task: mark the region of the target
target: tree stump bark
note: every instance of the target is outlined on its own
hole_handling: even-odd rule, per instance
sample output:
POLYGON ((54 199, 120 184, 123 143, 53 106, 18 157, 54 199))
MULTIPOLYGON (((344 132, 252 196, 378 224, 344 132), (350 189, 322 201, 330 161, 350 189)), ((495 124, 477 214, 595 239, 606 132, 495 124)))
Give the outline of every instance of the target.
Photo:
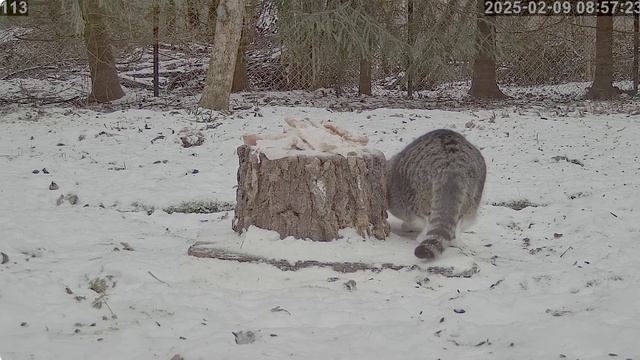
POLYGON ((330 241, 337 238, 338 230, 350 227, 354 228, 361 236, 373 236, 382 240, 391 232, 387 220, 385 174, 386 176, 386 162, 383 154, 379 152, 355 156, 346 156, 330 154, 318 156, 297 155, 271 160, 264 154, 244 144, 237 149, 239 159, 237 199, 233 229, 240 233, 252 225, 262 228, 277 231, 281 238, 291 236, 319 241, 330 241))

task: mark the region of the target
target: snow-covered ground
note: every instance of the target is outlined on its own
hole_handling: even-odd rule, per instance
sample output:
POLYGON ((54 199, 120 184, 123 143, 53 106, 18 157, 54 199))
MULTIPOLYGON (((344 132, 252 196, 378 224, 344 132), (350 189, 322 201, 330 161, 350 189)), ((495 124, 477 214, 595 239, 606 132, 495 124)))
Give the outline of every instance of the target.
POLYGON ((0 127, 0 251, 6 255, 0 269, 0 359, 5 360, 30 359, 174 359, 257 359, 640 359, 640 129, 640 117, 626 114, 601 115, 568 109, 560 116, 553 110, 448 111, 383 109, 337 113, 318 108, 265 106, 216 116, 214 122, 195 122, 208 117, 183 110, 117 110, 109 112, 67 108, 14 108, 1 112, 0 127), (254 228, 241 237, 231 230, 232 211, 200 214, 166 213, 163 209, 193 200, 234 202, 237 162, 235 151, 245 133, 277 132, 287 116, 331 121, 355 134, 369 136, 372 145, 390 156, 420 134, 439 127, 454 128, 482 149, 489 169, 486 190, 477 224, 461 235, 462 248, 449 248, 436 265, 476 263, 480 271, 469 278, 447 277, 419 270, 343 273, 314 268, 285 272, 268 265, 188 257, 186 249, 197 241, 210 241, 230 248, 289 259, 310 258, 431 265, 413 258, 414 241, 394 233, 385 241, 359 238, 348 230, 341 239, 331 243, 315 243, 292 239, 279 240, 272 233, 254 228), (180 145, 179 132, 185 127, 203 132, 205 144, 187 149, 180 145), (235 331, 240 342, 249 330, 257 336, 253 344, 236 344, 235 331))

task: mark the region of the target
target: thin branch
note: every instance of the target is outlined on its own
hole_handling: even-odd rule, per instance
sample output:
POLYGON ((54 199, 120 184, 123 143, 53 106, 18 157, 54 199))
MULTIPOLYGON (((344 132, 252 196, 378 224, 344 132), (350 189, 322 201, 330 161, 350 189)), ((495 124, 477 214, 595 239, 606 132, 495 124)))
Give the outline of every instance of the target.
POLYGON ((374 264, 359 262, 328 262, 313 260, 300 260, 293 263, 285 259, 276 259, 219 249, 211 246, 206 243, 197 243, 188 248, 188 255, 203 258, 207 258, 244 263, 267 264, 275 267, 283 271, 295 271, 306 268, 329 268, 336 272, 345 273, 351 273, 359 271, 365 271, 380 272, 384 270, 402 270, 409 271, 413 270, 442 275, 446 277, 461 277, 468 278, 479 272, 478 266, 474 263, 470 268, 464 269, 454 269, 453 267, 431 266, 426 268, 419 265, 405 265, 389 263, 374 264))
POLYGON ((50 65, 40 65, 32 67, 21 69, 13 72, 6 75, 1 79, 0 80, 6 80, 16 75, 21 73, 39 69, 47 69, 51 70, 52 69, 56 69, 57 67, 50 65))
POLYGON ((170 284, 160 279, 156 276, 150 271, 147 271, 150 276, 151 276, 158 281, 170 287, 170 284))

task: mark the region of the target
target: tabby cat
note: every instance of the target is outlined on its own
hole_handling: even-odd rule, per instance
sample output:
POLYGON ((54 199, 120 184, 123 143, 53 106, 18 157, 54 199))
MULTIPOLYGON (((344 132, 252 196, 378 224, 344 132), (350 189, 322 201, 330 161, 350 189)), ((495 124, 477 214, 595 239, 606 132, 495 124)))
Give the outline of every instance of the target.
POLYGON ((419 258, 433 258, 441 254, 454 238, 461 222, 467 223, 475 217, 480 203, 486 176, 486 167, 484 159, 479 150, 457 132, 445 129, 438 129, 430 132, 416 139, 400 152, 388 161, 387 185, 389 212, 403 221, 403 229, 408 230, 420 231, 417 239, 420 243, 415 249, 415 255, 419 258))

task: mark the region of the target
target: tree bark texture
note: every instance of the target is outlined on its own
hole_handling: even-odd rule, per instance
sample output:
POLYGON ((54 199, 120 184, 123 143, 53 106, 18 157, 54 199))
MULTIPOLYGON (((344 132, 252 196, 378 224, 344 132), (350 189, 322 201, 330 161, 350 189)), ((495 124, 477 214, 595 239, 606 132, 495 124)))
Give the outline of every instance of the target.
POLYGON ((124 96, 124 92, 121 87, 111 48, 111 41, 106 27, 104 23, 104 11, 99 5, 98 0, 81 0, 82 10, 82 15, 85 23, 84 36, 88 57, 92 84, 92 88, 88 100, 91 102, 99 102, 101 103, 116 100, 124 96))
POLYGON ((359 94, 364 95, 372 95, 372 65, 370 57, 362 57, 360 60, 359 85, 358 90, 359 94))
POLYGON ((199 103, 200 106, 215 110, 228 110, 229 104, 229 98, 232 87, 234 73, 243 24, 244 10, 244 4, 243 0, 221 0, 218 6, 217 13, 215 36, 213 45, 209 67, 207 73, 207 79, 204 91, 199 103))
MULTIPOLYGON (((367 43, 366 45, 367 49, 366 53, 361 54, 359 64, 359 76, 358 93, 361 95, 372 95, 372 62, 374 46, 373 39, 367 37, 367 43)), ((356 6, 356 8, 373 18, 373 11, 372 7, 376 6, 369 1, 358 1, 352 3, 352 6, 356 6)))
POLYGON ((347 60, 346 49, 340 48, 337 52, 338 59, 337 60, 333 83, 335 94, 339 97, 343 95, 345 80, 347 64, 347 60))
POLYGON ((481 98, 503 98, 507 96, 498 88, 497 83, 495 55, 496 50, 495 35, 495 19, 484 15, 484 1, 477 0, 477 18, 476 41, 476 55, 473 66, 472 84, 469 93, 472 97, 481 98))
POLYGON ((214 40, 215 35, 215 31, 217 16, 217 8, 219 4, 220 0, 209 0, 208 5, 208 17, 207 28, 208 36, 209 34, 211 40, 214 40))
POLYGON ((277 231, 281 238, 291 236, 319 241, 330 241, 336 239, 340 229, 352 227, 362 236, 372 236, 383 240, 389 233, 390 227, 387 221, 385 176, 386 162, 382 153, 346 157, 339 155, 329 154, 319 157, 302 155, 270 160, 263 154, 246 145, 238 147, 239 164, 235 216, 232 229, 240 233, 251 225, 266 229, 277 231))
POLYGON ((597 16, 596 23, 596 43, 595 66, 594 79, 591 87, 586 97, 593 99, 609 99, 619 94, 618 89, 613 86, 613 54, 612 50, 613 46, 613 22, 614 18, 611 16, 597 16))
POLYGON ((248 42, 248 37, 247 33, 248 29, 244 28, 240 39, 240 44, 238 48, 233 78, 232 88, 231 92, 238 92, 243 91, 248 89, 248 84, 247 67, 245 59, 245 53, 248 42))

